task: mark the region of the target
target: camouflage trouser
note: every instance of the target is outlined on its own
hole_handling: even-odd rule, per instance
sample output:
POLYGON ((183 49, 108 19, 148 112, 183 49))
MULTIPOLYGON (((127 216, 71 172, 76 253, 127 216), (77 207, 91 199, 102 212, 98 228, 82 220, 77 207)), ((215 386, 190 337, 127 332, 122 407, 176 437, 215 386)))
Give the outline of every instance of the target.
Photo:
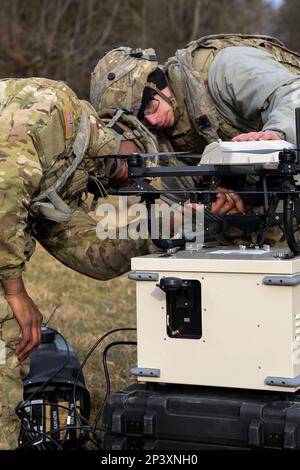
POLYGON ((15 354, 15 348, 19 340, 20 328, 7 303, 4 297, 3 287, 0 282, 0 450, 16 449, 18 443, 18 439, 20 427, 20 423, 15 411, 16 406, 23 398, 23 390, 22 377, 27 373, 28 365, 27 361, 20 364, 15 354))

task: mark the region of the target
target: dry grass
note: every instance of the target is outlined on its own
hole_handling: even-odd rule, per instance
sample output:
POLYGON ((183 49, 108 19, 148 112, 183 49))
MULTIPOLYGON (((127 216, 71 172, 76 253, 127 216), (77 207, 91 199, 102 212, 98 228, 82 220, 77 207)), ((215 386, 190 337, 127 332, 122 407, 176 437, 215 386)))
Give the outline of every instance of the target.
MULTIPOLYGON (((50 256, 42 247, 38 246, 36 252, 28 264, 28 268, 24 277, 28 291, 39 307, 44 316, 44 321, 48 320, 57 304, 58 308, 49 325, 59 330, 77 352, 81 361, 97 339, 109 330, 119 327, 135 327, 135 284, 127 279, 127 275, 105 282, 90 279, 69 269, 50 256)), ((109 366, 112 390, 121 389, 134 380, 128 374, 128 369, 136 364, 135 346, 118 346, 110 350, 109 357, 109 366)), ((101 404, 105 389, 105 383, 102 368, 102 348, 94 353, 84 370, 85 379, 91 395, 93 416, 101 404)), ((135 339, 135 332, 116 333, 108 338, 107 344, 114 339, 135 339)))

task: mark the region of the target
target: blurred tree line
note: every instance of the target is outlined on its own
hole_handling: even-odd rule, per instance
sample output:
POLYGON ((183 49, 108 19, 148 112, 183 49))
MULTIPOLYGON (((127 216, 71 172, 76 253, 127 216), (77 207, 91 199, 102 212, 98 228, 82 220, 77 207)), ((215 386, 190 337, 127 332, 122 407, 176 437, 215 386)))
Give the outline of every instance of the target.
POLYGON ((177 49, 182 47, 190 40, 209 34, 234 32, 239 33, 266 34, 276 35, 294 49, 300 49, 298 42, 299 31, 297 19, 300 15, 296 0, 286 0, 279 8, 275 8, 273 0, 194 0, 4 0, 0 0, 0 77, 46 76, 50 78, 64 80, 83 98, 88 98, 90 73, 99 59, 105 52, 118 45, 129 45, 135 47, 155 47, 161 63, 177 49))

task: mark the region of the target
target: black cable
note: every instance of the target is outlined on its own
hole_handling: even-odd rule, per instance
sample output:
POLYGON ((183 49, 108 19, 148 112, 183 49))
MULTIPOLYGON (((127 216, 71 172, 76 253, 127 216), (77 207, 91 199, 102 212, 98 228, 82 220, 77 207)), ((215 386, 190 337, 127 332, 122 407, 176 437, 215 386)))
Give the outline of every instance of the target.
MULTIPOLYGON (((29 442, 33 441, 41 437, 43 438, 45 433, 33 428, 34 429, 24 429, 24 422, 27 422, 28 426, 33 426, 33 422, 29 420, 26 410, 19 410, 19 414, 23 414, 23 419, 21 419, 21 430, 23 426, 23 435, 27 435, 30 433, 34 434, 38 434, 39 436, 32 437, 31 437, 29 442)), ((58 408, 63 409, 68 411, 68 418, 72 410, 68 407, 63 405, 57 402, 52 402, 48 401, 42 404, 44 406, 54 406, 58 408)), ((63 450, 63 445, 67 437, 67 432, 62 442, 58 443, 54 438, 49 437, 55 444, 59 449, 63 450)), ((26 406, 33 408, 42 405, 38 403, 31 403, 26 406)), ((44 443, 40 443, 34 446, 37 448, 37 445, 43 444, 42 450, 46 449, 44 443)), ((24 446, 29 444, 28 441, 23 444, 24 446)), ((56 428, 53 432, 59 432, 56 428)))
POLYGON ((44 325, 46 328, 47 326, 52 319, 55 314, 57 310, 60 306, 61 305, 55 305, 55 306, 50 316, 46 322, 45 321, 44 325))
POLYGON ((96 349, 102 342, 106 337, 114 333, 124 331, 136 331, 136 328, 130 328, 118 328, 111 330, 100 337, 89 350, 85 357, 80 365, 77 375, 74 382, 73 389, 73 403, 75 406, 75 418, 82 426, 82 420, 85 421, 88 426, 90 426, 92 432, 99 438, 98 434, 95 430, 93 425, 88 422, 88 420, 77 412, 76 399, 76 391, 79 378, 82 372, 84 367, 91 356, 96 349))
MULTIPOLYGON (((47 448, 44 442, 44 436, 45 432, 38 431, 37 429, 24 429, 24 421, 26 421, 27 425, 32 426, 32 424, 28 418, 27 414, 23 419, 21 423, 21 432, 23 426, 23 434, 28 436, 29 434, 29 440, 18 446, 19 447, 15 450, 20 450, 27 447, 31 447, 32 450, 46 450, 47 448), (36 442, 37 440, 42 442, 36 442)), ((62 448, 58 442, 50 436, 49 438, 55 445, 59 450, 62 450, 62 448)))
POLYGON ((80 365, 77 375, 74 382, 73 389, 73 402, 75 405, 76 401, 76 390, 80 374, 81 374, 84 367, 88 360, 95 350, 101 343, 106 337, 114 333, 122 331, 136 331, 136 328, 119 328, 111 330, 100 337, 94 344, 90 349, 84 358, 84 359, 80 365))
MULTIPOLYGON (((84 426, 68 425, 67 426, 63 426, 51 431, 43 432, 35 431, 39 434, 45 438, 48 438, 52 440, 57 444, 58 444, 51 436, 52 434, 66 430, 82 430, 95 434, 91 428, 90 430, 88 426, 86 430, 84 426)), ((35 437, 29 442, 27 442, 18 447, 17 450, 21 450, 23 448, 27 447, 33 443, 37 438, 35 437)), ((62 448, 58 450, 64 450, 62 448)))
POLYGON ((292 252, 296 254, 300 254, 300 243, 295 237, 295 233, 293 223, 293 214, 295 203, 295 198, 290 194, 285 197, 284 202, 284 234, 288 245, 292 252))
MULTIPOLYGON (((43 439, 47 438, 53 442, 59 450, 63 450, 63 444, 67 436, 69 431, 75 429, 97 435, 96 436, 98 440, 99 437, 98 434, 92 430, 90 425, 85 427, 86 426, 80 426, 65 424, 67 425, 61 426, 51 431, 44 431, 42 432, 35 429, 31 433, 35 435, 31 437, 29 441, 25 442, 21 445, 20 445, 18 449, 22 449, 33 445, 35 450, 41 450, 37 446, 43 445, 42 450, 46 450, 46 446, 42 443, 34 444, 37 439, 43 439), (62 431, 66 431, 64 441, 59 443, 56 439, 50 436, 55 433, 59 433, 62 431)), ((62 408, 71 411, 70 408, 60 404, 51 402, 47 402, 47 405, 54 405, 58 408, 62 408)), ((40 404, 34 404, 31 406, 40 406, 40 404)), ((98 447, 98 441, 93 443, 98 447)), ((25 433, 28 433, 28 430, 24 430, 25 433)))
POLYGON ((96 416, 93 426, 93 430, 95 431, 98 423, 100 419, 107 400, 107 398, 110 392, 110 380, 108 368, 107 363, 107 354, 110 348, 114 346, 121 345, 137 345, 137 341, 115 341, 106 346, 106 347, 103 352, 103 362, 102 360, 106 383, 106 391, 104 399, 100 408, 96 416))

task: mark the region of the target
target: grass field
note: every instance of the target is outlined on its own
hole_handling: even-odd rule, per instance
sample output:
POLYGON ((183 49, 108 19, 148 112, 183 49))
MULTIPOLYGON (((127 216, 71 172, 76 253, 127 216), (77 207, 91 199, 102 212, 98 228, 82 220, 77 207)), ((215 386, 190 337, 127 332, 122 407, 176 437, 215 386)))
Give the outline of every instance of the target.
MULTIPOLYGON (((87 352, 97 339, 109 330, 120 327, 135 327, 135 285, 134 281, 129 281, 126 274, 110 281, 102 282, 88 278, 69 269, 50 256, 42 247, 38 246, 29 263, 24 277, 27 289, 43 314, 45 323, 49 319, 53 310, 58 307, 48 326, 56 328, 62 333, 79 355, 79 359, 82 361, 87 352)), ((136 365, 136 351, 135 346, 118 346, 111 349, 108 359, 112 390, 122 389, 135 379, 127 373, 129 368, 136 365)), ((105 390, 105 382, 102 367, 102 348, 94 353, 84 370, 84 374, 91 396, 93 416, 101 404, 105 390)), ((114 339, 135 339, 135 332, 127 332, 110 336, 104 344, 106 345, 114 339)))

